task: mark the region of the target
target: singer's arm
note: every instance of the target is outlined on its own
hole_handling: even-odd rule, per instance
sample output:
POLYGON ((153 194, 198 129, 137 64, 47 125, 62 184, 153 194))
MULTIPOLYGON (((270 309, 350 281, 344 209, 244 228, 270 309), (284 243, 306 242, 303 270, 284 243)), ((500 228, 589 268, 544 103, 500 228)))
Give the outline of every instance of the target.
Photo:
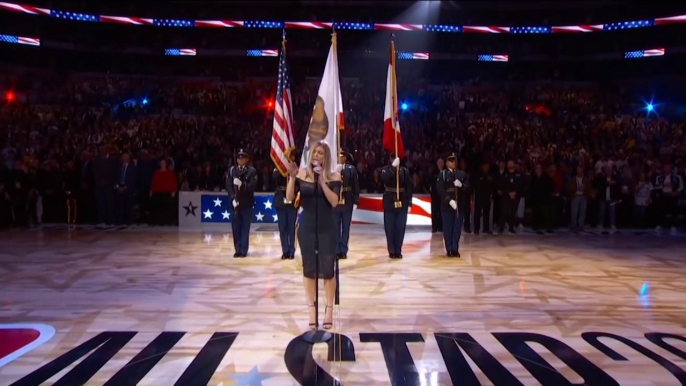
POLYGON ((296 196, 296 177, 293 177, 289 175, 287 180, 286 193, 286 200, 290 201, 294 201, 296 196))
POLYGON ((331 176, 331 180, 330 182, 332 186, 330 188, 327 183, 323 181, 323 177, 319 179, 322 190, 326 198, 333 207, 337 207, 339 200, 339 195, 341 187, 341 175, 338 173, 333 173, 331 176))

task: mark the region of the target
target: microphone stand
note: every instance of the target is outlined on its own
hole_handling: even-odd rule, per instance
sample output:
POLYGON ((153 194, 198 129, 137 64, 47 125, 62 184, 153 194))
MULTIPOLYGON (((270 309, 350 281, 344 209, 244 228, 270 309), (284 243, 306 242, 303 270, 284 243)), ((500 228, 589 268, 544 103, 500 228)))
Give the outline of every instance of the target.
POLYGON ((319 258, 319 220, 318 209, 319 205, 318 198, 319 180, 320 176, 316 173, 314 175, 314 180, 315 220, 315 294, 314 305, 316 317, 315 316, 316 329, 305 332, 302 336, 302 339, 311 344, 327 342, 332 339, 333 335, 327 331, 319 329, 318 316, 318 309, 319 291, 318 287, 320 263, 319 258))

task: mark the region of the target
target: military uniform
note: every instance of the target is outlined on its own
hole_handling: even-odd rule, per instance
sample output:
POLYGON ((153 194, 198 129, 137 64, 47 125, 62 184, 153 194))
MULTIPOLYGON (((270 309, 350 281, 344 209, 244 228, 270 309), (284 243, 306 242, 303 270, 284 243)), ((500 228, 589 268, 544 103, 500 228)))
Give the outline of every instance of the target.
MULTIPOLYGON (((460 170, 453 170, 446 168, 439 174, 436 189, 441 199, 441 206, 443 226, 443 235, 446 252, 449 257, 460 257, 459 250, 459 241, 461 236, 463 221, 463 215, 468 212, 466 206, 470 204, 464 198, 468 184, 466 173, 460 170), (455 208, 450 204, 454 202, 455 208)), ((456 154, 451 154, 446 159, 456 159, 456 154)))
POLYGON ((397 168, 391 165, 387 165, 381 169, 381 179, 385 189, 383 195, 384 225, 389 255, 389 257, 398 259, 402 258, 402 247, 406 228, 408 212, 412 204, 412 189, 411 180, 408 169, 404 167, 397 168), (399 190, 396 185, 396 174, 399 173, 399 190), (398 191, 399 193, 400 201, 396 203, 398 191))
MULTIPOLYGON (((227 191, 234 209, 232 221, 232 229, 235 252, 234 257, 240 258, 247 256, 249 247, 249 238, 250 228, 253 216, 254 198, 254 194, 257 184, 258 176, 255 168, 247 165, 245 166, 234 166, 229 169, 227 184, 227 191)), ((238 158, 245 158, 249 157, 248 153, 241 149, 238 154, 238 158)))
POLYGON ((297 214, 297 208, 294 202, 286 200, 286 195, 287 177, 284 177, 275 167, 272 178, 275 182, 276 188, 274 195, 274 206, 276 210, 282 253, 281 259, 293 259, 295 251, 295 237, 297 214))
MULTIPOLYGON (((347 258, 349 238, 350 227, 352 219, 353 208, 358 205, 360 193, 359 180, 358 174, 355 166, 345 163, 340 171, 342 184, 340 197, 338 206, 334 207, 334 219, 339 228, 338 258, 345 259, 347 258)), ((341 155, 344 155, 348 161, 352 161, 352 156, 341 149, 341 155)))
POLYGON ((506 223, 510 233, 515 233, 515 228, 516 212, 518 208, 518 204, 523 192, 523 176, 521 172, 507 170, 500 176, 499 187, 502 192, 500 206, 501 204, 501 215, 499 222, 500 233, 504 233, 505 225, 506 223), (510 193, 514 193, 514 198, 510 197, 510 193))

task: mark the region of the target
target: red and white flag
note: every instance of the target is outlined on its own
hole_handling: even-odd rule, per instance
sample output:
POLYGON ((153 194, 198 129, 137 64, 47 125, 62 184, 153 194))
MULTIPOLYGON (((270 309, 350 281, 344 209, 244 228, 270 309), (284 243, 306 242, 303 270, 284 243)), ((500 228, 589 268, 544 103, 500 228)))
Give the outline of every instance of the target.
POLYGON ((287 168, 290 161, 289 156, 290 152, 295 150, 294 131, 291 95, 288 70, 286 60, 285 34, 284 36, 280 60, 277 87, 276 99, 274 109, 273 129, 272 134, 270 156, 276 167, 283 176, 286 176, 288 172, 287 168))
POLYGON ((391 42, 390 59, 388 70, 387 79, 386 93, 384 117, 383 148, 387 151, 396 154, 396 157, 402 158, 404 155, 404 148, 398 120, 398 103, 395 64, 395 51, 394 42, 391 42))
POLYGON ((326 141, 330 148, 331 164, 331 171, 335 172, 337 165, 339 146, 338 140, 339 136, 338 130, 343 130, 344 126, 343 107, 338 68, 336 44, 336 34, 334 33, 331 46, 320 85, 317 98, 313 110, 300 163, 301 168, 307 167, 309 151, 313 145, 322 140, 326 141))

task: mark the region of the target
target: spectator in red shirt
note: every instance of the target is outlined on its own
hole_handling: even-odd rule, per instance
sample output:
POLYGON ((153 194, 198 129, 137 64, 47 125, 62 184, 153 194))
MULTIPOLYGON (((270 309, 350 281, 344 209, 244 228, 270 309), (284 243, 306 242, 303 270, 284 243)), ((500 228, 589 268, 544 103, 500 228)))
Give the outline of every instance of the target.
POLYGON ((152 225, 174 225, 176 213, 175 197, 178 189, 177 180, 174 172, 167 168, 167 161, 164 159, 160 161, 160 169, 156 171, 153 175, 150 191, 150 196, 153 202, 153 214, 152 225))

